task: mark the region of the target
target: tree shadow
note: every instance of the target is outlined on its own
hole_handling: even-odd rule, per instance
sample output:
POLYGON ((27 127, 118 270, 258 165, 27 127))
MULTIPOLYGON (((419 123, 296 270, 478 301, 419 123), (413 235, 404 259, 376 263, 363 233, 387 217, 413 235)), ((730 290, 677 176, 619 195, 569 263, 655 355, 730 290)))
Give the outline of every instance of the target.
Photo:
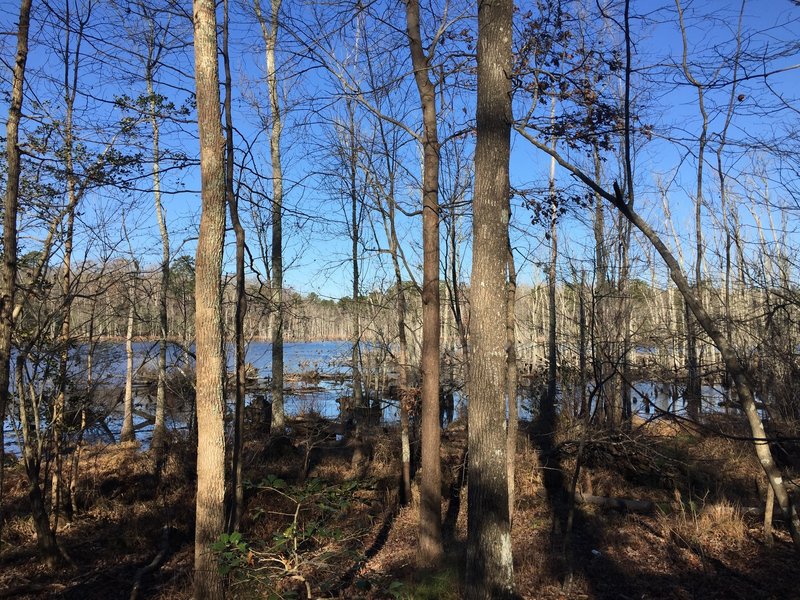
MULTIPOLYGON (((618 510, 604 511, 596 507, 574 506, 571 532, 566 530, 569 507, 570 480, 563 466, 564 453, 553 444, 552 425, 540 420, 531 425, 526 433, 539 451, 547 506, 551 521, 539 579, 558 583, 565 598, 580 597, 608 600, 680 598, 725 599, 782 598, 796 595, 793 573, 796 568, 796 557, 786 537, 772 548, 763 547, 757 533, 760 523, 754 522, 744 526, 744 539, 734 540, 721 531, 715 546, 715 532, 704 531, 700 522, 691 521, 696 516, 691 512, 686 530, 680 530, 680 521, 668 515, 636 515, 618 510)), ((706 464, 685 464, 686 477, 677 482, 656 472, 644 473, 629 468, 620 457, 611 457, 613 464, 608 465, 621 480, 662 492, 671 485, 681 486, 687 499, 728 500, 746 498, 746 482, 730 479, 728 474, 714 469, 713 460, 706 464)))

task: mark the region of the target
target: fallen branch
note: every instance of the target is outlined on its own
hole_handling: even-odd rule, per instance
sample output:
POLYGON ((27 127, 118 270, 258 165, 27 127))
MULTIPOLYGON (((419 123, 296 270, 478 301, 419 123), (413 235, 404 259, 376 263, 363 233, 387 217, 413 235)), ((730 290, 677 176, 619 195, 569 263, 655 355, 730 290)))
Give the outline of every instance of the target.
POLYGON ((9 598, 15 596, 22 595, 48 593, 57 593, 66 589, 65 585, 58 583, 45 584, 29 583, 24 583, 0 590, 0 598, 9 598))
POLYGON ((574 496, 576 503, 581 504, 589 504, 599 506, 603 508, 614 509, 629 512, 644 514, 650 513, 654 510, 655 506, 654 502, 612 497, 606 497, 590 495, 586 495, 580 492, 576 492, 574 496))
POLYGON ((129 600, 137 600, 140 591, 143 578, 161 567, 166 558, 169 551, 169 527, 165 525, 162 529, 162 534, 160 544, 160 551, 149 564, 137 570, 134 581, 134 583, 129 600))

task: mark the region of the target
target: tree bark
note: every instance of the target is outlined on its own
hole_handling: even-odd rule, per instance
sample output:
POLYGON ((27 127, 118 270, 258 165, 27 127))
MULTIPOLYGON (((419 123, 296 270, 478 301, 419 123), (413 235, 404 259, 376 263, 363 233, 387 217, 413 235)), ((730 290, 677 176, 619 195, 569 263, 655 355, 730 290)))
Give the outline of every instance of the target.
POLYGON ((10 356, 14 323, 14 299, 16 287, 17 259, 17 224, 19 193, 21 170, 21 153, 18 145, 19 137, 19 126, 22 114, 23 91, 28 50, 28 46, 31 0, 21 0, 17 33, 17 47, 14 65, 8 118, 6 126, 6 163, 7 175, 3 209, 3 248, 2 271, 0 277, 0 530, 4 521, 3 505, 4 495, 4 450, 5 446, 3 426, 10 396, 10 356))
POLYGON ((225 365, 221 308, 222 300, 221 274, 225 227, 226 190, 223 153, 224 149, 220 109, 215 6, 213 0, 194 0, 195 70, 202 182, 202 211, 196 257, 196 396, 198 434, 194 596, 199 600, 223 598, 223 583, 212 545, 225 529, 224 497, 225 493, 224 385, 225 365))
POLYGON ((227 530, 231 532, 238 530, 242 515, 244 502, 244 490, 242 456, 244 444, 244 405, 246 393, 246 374, 244 322, 247 310, 247 300, 245 290, 245 231, 239 219, 238 196, 234 190, 234 133, 232 113, 232 80, 229 50, 229 1, 224 0, 223 5, 224 14, 223 31, 223 60, 225 81, 224 85, 225 129, 226 146, 225 161, 225 174, 226 194, 229 205, 231 220, 235 235, 236 255, 234 335, 235 353, 235 389, 234 427, 232 465, 232 492, 230 498, 227 530))
POLYGON ((512 119, 511 94, 511 48, 513 3, 509 0, 480 2, 478 10, 477 133, 475 156, 475 187, 473 203, 473 242, 471 318, 472 338, 468 441, 468 525, 465 597, 471 600, 512 597, 514 592, 512 551, 510 529, 505 420, 506 403, 504 398, 507 382, 505 273, 508 257, 510 127, 512 119))
POLYGON ((16 357, 16 381, 20 406, 20 423, 23 436, 23 458, 28 484, 27 493, 39 551, 46 564, 52 568, 64 561, 64 557, 57 543, 55 532, 51 527, 44 496, 40 487, 42 446, 42 441, 36 428, 37 416, 35 411, 39 407, 29 406, 23 378, 25 356, 21 354, 16 357), (37 436, 34 441, 33 435, 37 436))
POLYGON ((272 307, 273 317, 272 342, 272 432, 283 433, 285 426, 284 389, 283 306, 283 267, 282 238, 283 176, 280 145, 283 125, 280 106, 275 55, 279 23, 279 13, 282 0, 270 0, 270 13, 269 24, 262 16, 259 0, 254 0, 254 8, 261 27, 266 49, 266 68, 271 120, 270 143, 273 194, 271 215, 272 221, 271 256, 272 268, 272 307))
MULTIPOLYGON (((394 171, 389 169, 391 180, 387 202, 387 216, 385 227, 389 243, 389 250, 395 277, 396 291, 396 313, 398 333, 398 348, 399 376, 398 380, 401 445, 401 489, 400 498, 403 505, 409 504, 411 498, 411 458, 409 413, 414 408, 415 396, 409 388, 409 361, 408 344, 406 330, 406 318, 407 304, 398 254, 399 250, 399 243, 395 223, 394 171)), ((385 136, 381 138, 385 143, 385 136)))
POLYGON ((148 116, 152 130, 153 178, 153 192, 155 209, 162 243, 162 251, 158 300, 159 339, 158 371, 154 428, 151 440, 151 447, 156 455, 156 462, 159 462, 163 451, 166 435, 165 409, 166 403, 166 376, 168 325, 167 299, 170 279, 170 244, 164 209, 161 199, 160 138, 160 130, 157 115, 157 105, 153 82, 153 56, 155 52, 155 37, 151 29, 148 41, 148 60, 145 71, 150 112, 148 116))
POLYGON ((423 114, 423 279, 422 292, 423 322, 421 368, 422 372, 421 467, 418 561, 421 566, 432 566, 437 564, 443 554, 441 516, 440 406, 439 401, 440 377, 440 362, 439 358, 440 338, 439 241, 439 211, 438 188, 440 149, 438 137, 435 88, 429 77, 431 55, 425 55, 421 38, 419 0, 408 0, 406 6, 406 24, 414 74, 423 114))
MULTIPOLYGON (((695 274, 695 286, 698 299, 702 297, 702 268, 704 247, 703 242, 702 217, 703 193, 703 182, 709 118, 706 110, 703 86, 691 73, 687 61, 688 45, 680 0, 675 0, 682 38, 682 68, 687 81, 697 90, 698 106, 702 122, 698 145, 696 178, 695 217, 696 251, 695 274)), ((689 416, 696 419, 699 415, 702 407, 701 367, 698 355, 698 337, 697 324, 687 307, 687 383, 685 397, 689 416)))
POLYGON ((275 54, 279 23, 279 13, 282 0, 270 0, 270 12, 268 21, 263 15, 260 0, 253 0, 254 11, 260 26, 265 44, 266 69, 271 121, 270 142, 270 152, 273 190, 271 214, 272 225, 270 251, 270 259, 272 266, 270 280, 270 313, 272 348, 272 385, 271 430, 276 433, 283 433, 285 426, 284 394, 283 297, 282 211, 283 201, 283 176, 280 144, 283 125, 280 107, 275 54))
POLYGON ((123 422, 120 437, 120 442, 129 442, 135 440, 135 436, 133 418, 133 352, 132 343, 134 324, 134 309, 135 295, 132 290, 129 290, 128 307, 128 313, 125 346, 126 354, 126 370, 124 399, 123 403, 124 411, 123 422))
POLYGON ((347 152, 348 190, 350 197, 350 228, 352 279, 352 319, 351 350, 353 397, 353 407, 360 411, 360 420, 366 415, 367 402, 364 397, 364 390, 362 382, 360 342, 361 333, 360 318, 360 292, 359 257, 360 221, 357 183, 358 165, 358 144, 354 108, 351 101, 346 101, 348 117, 347 146, 344 151, 347 152))
MULTIPOLYGON (((557 274, 558 243, 557 220, 558 208, 555 190, 555 173, 556 161, 551 158, 548 186, 548 192, 550 204, 550 226, 549 230, 550 244, 550 259, 548 269, 548 375, 546 396, 540 408, 541 412, 542 432, 547 435, 554 431, 556 415, 557 377, 557 361, 558 357, 557 338, 556 278, 557 274)), ((554 119, 555 105, 555 96, 552 100, 551 123, 554 119)), ((554 149, 557 142, 554 135, 551 141, 554 149)))
MULTIPOLYGON (((518 373, 516 347, 516 303, 517 281, 513 248, 508 240, 507 263, 508 280, 506 296, 506 308, 507 380, 507 412, 508 416, 506 449, 507 461, 509 523, 513 525, 515 500, 515 482, 517 439, 519 420, 517 400, 518 385, 518 373)), ((508 216, 511 215, 509 198, 508 216)))

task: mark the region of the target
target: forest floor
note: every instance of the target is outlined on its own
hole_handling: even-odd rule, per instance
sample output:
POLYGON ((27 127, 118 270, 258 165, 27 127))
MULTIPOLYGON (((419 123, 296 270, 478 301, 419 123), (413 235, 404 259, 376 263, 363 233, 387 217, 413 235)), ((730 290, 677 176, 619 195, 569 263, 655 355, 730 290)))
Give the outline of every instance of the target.
MULTIPOLYGON (((584 433, 581 424, 562 424, 555 438, 520 431, 516 466, 516 503, 513 534, 516 586, 521 597, 535 599, 738 599, 797 598, 798 561, 782 523, 777 519, 772 545, 765 542, 763 519, 745 509, 763 507, 764 481, 750 443, 735 439, 747 434, 741 419, 720 414, 700 428, 666 416, 649 422, 636 421, 628 433, 584 433), (638 500, 627 511, 594 504, 568 502, 573 485, 584 497, 638 500)), ((414 566, 417 524, 416 497, 407 507, 398 507, 399 440, 396 430, 377 428, 347 442, 338 441, 324 422, 308 420, 296 424, 293 438, 249 442, 246 449, 246 508, 238 535, 219 540, 220 567, 227 573, 231 598, 461 598, 466 534, 465 431, 454 426, 443 432, 443 515, 446 556, 437 570, 423 571, 414 566)), ((0 565, 0 597, 92 599, 141 598, 190 599, 193 557, 194 459, 189 441, 174 440, 158 478, 150 455, 133 444, 84 447, 76 495, 78 512, 59 525, 58 538, 71 563, 51 570, 39 562, 25 495, 27 482, 19 464, 7 465, 0 565)), ((793 456, 779 454, 789 464, 793 456)))

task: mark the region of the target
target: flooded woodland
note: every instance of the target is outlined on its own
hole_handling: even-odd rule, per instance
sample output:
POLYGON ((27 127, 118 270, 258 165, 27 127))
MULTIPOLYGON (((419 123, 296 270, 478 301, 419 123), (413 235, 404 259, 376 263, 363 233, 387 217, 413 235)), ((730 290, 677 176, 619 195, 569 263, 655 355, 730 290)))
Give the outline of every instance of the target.
POLYGON ((796 598, 800 546, 800 98, 797 83, 800 29, 799 1, 455 0, 361 2, 284 0, 6 0, 0 13, 0 114, 4 114, 0 222, 0 598, 97 600, 188 599, 744 600, 796 598))

